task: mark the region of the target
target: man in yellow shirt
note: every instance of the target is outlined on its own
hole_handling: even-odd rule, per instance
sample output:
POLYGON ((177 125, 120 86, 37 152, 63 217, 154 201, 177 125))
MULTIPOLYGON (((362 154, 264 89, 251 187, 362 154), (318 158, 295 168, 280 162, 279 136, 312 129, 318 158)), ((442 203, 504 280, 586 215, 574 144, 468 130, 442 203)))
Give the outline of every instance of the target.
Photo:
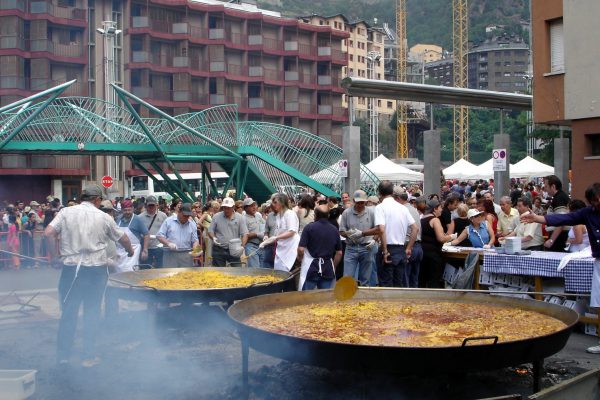
POLYGON ((508 235, 513 232, 519 222, 519 213, 516 209, 512 208, 512 202, 510 196, 503 196, 500 200, 500 205, 501 211, 498 215, 497 238, 502 238, 508 235))

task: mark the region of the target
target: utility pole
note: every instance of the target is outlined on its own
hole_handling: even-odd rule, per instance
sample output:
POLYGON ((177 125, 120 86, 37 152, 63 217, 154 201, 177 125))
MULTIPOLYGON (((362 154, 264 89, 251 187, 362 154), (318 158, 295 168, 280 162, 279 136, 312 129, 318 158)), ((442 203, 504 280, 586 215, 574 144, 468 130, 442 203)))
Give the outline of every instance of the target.
MULTIPOLYGON (((468 4, 467 0, 453 0, 453 71, 454 87, 463 88, 468 88, 468 83, 468 4)), ((469 129, 468 106, 454 106, 454 162, 461 158, 468 159, 469 157, 468 145, 469 139, 469 129)))
MULTIPOLYGON (((378 132, 379 124, 378 115, 377 98, 369 97, 369 121, 370 143, 370 161, 378 157, 378 132)), ((368 79, 375 79, 375 67, 381 59, 381 55, 375 51, 369 51, 367 55, 368 79)))

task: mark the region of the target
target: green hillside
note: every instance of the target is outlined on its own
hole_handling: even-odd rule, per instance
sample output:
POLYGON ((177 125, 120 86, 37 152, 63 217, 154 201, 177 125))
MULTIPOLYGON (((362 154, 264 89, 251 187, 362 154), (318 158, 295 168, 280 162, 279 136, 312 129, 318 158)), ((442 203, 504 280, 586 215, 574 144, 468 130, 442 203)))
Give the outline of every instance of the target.
MULTIPOLYGON (((281 0, 277 1, 269 0, 258 0, 259 7, 278 11, 287 16, 294 17, 303 15, 318 14, 326 16, 342 13, 352 20, 364 20, 372 24, 376 17, 379 25, 386 21, 391 27, 395 27, 395 8, 396 0, 281 0)), ((430 43, 442 45, 445 49, 452 50, 452 0, 407 0, 407 31, 409 46, 418 43, 430 43)), ((485 37, 485 26, 490 24, 505 25, 510 33, 521 33, 520 20, 529 21, 529 0, 470 0, 469 5, 469 39, 473 41, 482 41, 485 37)))

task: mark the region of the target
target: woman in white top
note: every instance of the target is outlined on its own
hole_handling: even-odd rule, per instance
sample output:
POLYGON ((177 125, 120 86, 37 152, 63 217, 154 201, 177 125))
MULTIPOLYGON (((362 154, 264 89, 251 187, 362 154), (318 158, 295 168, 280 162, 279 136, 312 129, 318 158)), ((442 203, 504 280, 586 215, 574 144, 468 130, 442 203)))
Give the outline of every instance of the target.
MULTIPOLYGON (((591 245, 590 244, 589 239, 586 227, 585 225, 578 225, 571 227, 568 233, 568 237, 567 244, 569 252, 578 252, 591 245)), ((569 211, 572 212, 586 207, 585 203, 580 200, 574 199, 569 202, 569 211)))
POLYGON ((314 221, 314 210, 315 204, 313 198, 308 194, 304 194, 300 199, 297 205, 296 211, 299 221, 299 227, 298 234, 301 235, 303 228, 310 223, 314 221))
POLYGON ((276 215, 276 225, 275 236, 267 239, 272 242, 276 242, 275 258, 273 267, 277 270, 291 271, 297 256, 297 249, 300 238, 298 233, 299 227, 299 220, 297 215, 290 207, 288 197, 284 194, 277 193, 272 199, 272 206, 276 215))

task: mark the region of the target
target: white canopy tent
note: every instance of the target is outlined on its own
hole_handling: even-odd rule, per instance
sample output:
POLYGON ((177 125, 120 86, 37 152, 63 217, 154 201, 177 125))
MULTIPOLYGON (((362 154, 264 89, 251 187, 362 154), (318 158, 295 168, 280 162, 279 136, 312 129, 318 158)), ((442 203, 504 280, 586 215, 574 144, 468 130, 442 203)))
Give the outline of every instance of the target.
POLYGON ((536 160, 529 156, 528 156, 523 159, 512 166, 510 172, 511 178, 523 178, 542 177, 550 175, 553 175, 555 170, 554 167, 547 165, 536 160))
MULTIPOLYGON (((489 180, 494 178, 493 161, 492 157, 490 159, 483 163, 478 166, 476 173, 479 177, 475 179, 485 179, 489 180)), ((510 174, 511 178, 514 177, 513 172, 516 164, 510 164, 510 174)))
POLYGON ((403 182, 407 181, 412 182, 424 180, 424 174, 416 171, 411 170, 395 163, 383 155, 381 154, 365 166, 371 171, 371 172, 381 180, 389 180, 395 182, 403 182))
POLYGON ((471 163, 466 160, 462 158, 443 170, 443 174, 445 179, 457 179, 461 180, 476 179, 481 179, 478 177, 472 174, 477 170, 477 166, 471 163))

